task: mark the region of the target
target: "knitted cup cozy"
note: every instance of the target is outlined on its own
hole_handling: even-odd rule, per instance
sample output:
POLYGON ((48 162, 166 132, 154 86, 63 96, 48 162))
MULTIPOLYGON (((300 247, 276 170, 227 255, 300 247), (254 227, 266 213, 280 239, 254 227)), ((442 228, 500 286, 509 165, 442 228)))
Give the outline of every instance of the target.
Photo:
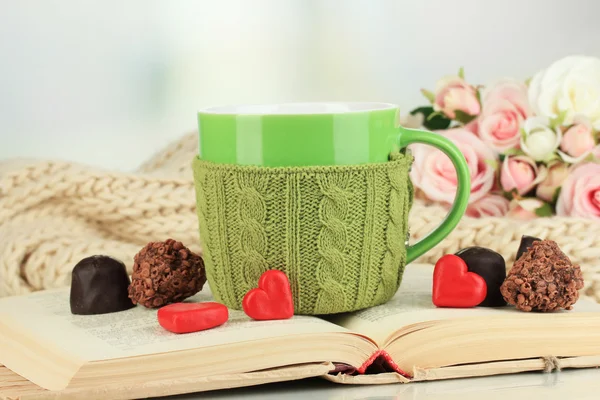
POLYGON ((413 199, 413 188, 408 176, 413 156, 394 152, 387 163, 356 165, 302 167, 264 167, 216 164, 194 158, 193 166, 200 234, 209 284, 217 300, 234 309, 241 309, 241 302, 247 291, 255 287, 261 274, 268 269, 277 269, 286 273, 290 281, 296 314, 316 315, 353 311, 381 304, 389 300, 399 288, 406 260, 407 222, 413 199))

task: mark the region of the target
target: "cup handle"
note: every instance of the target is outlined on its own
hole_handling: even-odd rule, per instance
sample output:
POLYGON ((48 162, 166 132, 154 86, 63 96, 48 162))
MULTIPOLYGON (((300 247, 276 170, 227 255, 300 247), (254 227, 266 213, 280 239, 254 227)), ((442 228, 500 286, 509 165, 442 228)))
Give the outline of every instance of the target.
POLYGON ((413 143, 419 143, 429 145, 437 148, 447 155, 452 162, 456 170, 457 176, 457 191, 451 208, 446 217, 439 226, 416 243, 412 245, 407 245, 407 265, 434 247, 452 232, 463 216, 467 207, 470 194, 470 175, 466 161, 463 155, 457 147, 448 139, 442 135, 426 131, 399 127, 399 134, 398 143, 400 148, 404 148, 413 143))

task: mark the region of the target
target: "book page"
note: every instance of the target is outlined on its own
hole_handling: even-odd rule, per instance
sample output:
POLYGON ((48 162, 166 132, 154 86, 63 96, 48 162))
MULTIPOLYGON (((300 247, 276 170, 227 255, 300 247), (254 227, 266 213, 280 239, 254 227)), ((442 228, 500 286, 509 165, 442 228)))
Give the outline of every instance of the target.
MULTIPOLYGON (((176 351, 285 336, 305 335, 335 332, 348 332, 344 328, 315 317, 305 316, 296 316, 287 320, 265 321, 253 321, 243 311, 229 310, 229 319, 224 325, 209 330, 185 334, 174 334, 163 329, 157 322, 157 311, 138 306, 132 309, 116 313, 96 315, 74 315, 70 312, 68 288, 49 291, 39 292, 30 295, 0 299, 0 319, 8 325, 15 326, 33 336, 38 342, 50 344, 83 361, 96 361, 176 351)), ((202 292, 186 301, 192 302, 214 301, 206 286, 202 292)))
MULTIPOLYGON (((406 267, 401 285, 395 296, 385 304, 356 312, 338 316, 328 319, 352 331, 369 337, 378 343, 380 347, 384 347, 388 338, 399 329, 413 324, 467 317, 474 317, 495 315, 502 316, 521 312, 510 306, 497 308, 482 307, 470 308, 437 308, 432 301, 433 266, 426 264, 413 264, 406 267)), ((560 311, 556 313, 589 312, 600 312, 600 305, 585 299, 580 299, 575 305, 572 311, 560 311)))

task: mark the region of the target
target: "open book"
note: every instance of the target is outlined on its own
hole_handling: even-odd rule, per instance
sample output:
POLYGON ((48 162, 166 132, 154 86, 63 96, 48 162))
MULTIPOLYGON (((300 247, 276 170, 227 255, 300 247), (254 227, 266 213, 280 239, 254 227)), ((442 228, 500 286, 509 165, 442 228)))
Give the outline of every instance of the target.
MULTIPOLYGON (((357 312, 323 318, 300 316, 280 321, 253 321, 242 312, 231 310, 229 321, 221 327, 201 332, 179 335, 165 331, 157 324, 156 311, 138 307, 117 313, 91 316, 71 315, 69 307, 69 292, 67 288, 0 299, 0 365, 45 390, 72 390, 113 385, 120 387, 141 387, 152 382, 207 380, 213 382, 211 389, 266 382, 270 379, 251 380, 263 371, 269 371, 271 380, 306 378, 308 366, 321 366, 310 370, 313 375, 323 375, 330 380, 343 383, 381 383, 418 381, 498 374, 544 369, 600 366, 600 305, 581 298, 573 310, 546 314, 521 312, 511 308, 437 309, 431 302, 432 266, 416 264, 407 266, 401 287, 395 297, 386 304, 357 312), (247 383, 218 378, 228 376, 243 380, 249 376, 247 383)), ((210 301, 210 292, 207 288, 188 301, 210 301)), ((192 385, 190 391, 200 390, 192 385)))

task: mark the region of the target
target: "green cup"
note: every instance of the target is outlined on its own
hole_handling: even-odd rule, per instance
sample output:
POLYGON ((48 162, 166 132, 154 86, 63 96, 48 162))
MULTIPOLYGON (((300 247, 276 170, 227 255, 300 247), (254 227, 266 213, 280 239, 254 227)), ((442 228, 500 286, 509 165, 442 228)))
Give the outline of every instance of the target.
POLYGON ((404 267, 439 243, 456 227, 466 209, 470 192, 470 174, 464 157, 454 144, 439 134, 399 127, 399 110, 396 105, 383 103, 294 103, 287 104, 214 107, 198 111, 199 135, 199 156, 193 161, 201 239, 209 283, 217 299, 230 307, 240 309, 244 294, 256 284, 262 272, 269 269, 281 269, 290 277, 296 314, 326 314, 357 310, 386 302, 399 287, 404 267), (413 188, 408 175, 413 156, 404 149, 414 142, 436 147, 448 156, 456 169, 458 186, 454 202, 444 221, 428 235, 408 246, 408 213, 413 201, 413 188))

